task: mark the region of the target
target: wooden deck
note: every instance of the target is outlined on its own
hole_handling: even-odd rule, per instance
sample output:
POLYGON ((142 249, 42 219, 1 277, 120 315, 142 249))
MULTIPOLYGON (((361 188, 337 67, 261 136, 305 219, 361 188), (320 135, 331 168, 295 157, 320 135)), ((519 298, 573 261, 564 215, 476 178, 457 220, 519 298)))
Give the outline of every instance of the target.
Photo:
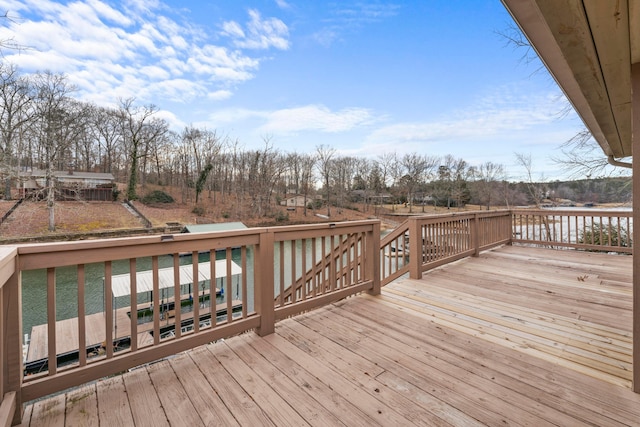
POLYGON ((122 425, 246 425, 347 425, 351 426, 396 425, 474 426, 481 425, 637 426, 640 422, 640 395, 630 392, 631 316, 631 257, 516 247, 505 247, 434 270, 419 280, 401 280, 385 287, 381 296, 360 295, 276 324, 276 333, 263 338, 251 333, 201 347, 187 353, 27 405, 23 425, 37 426, 122 425))

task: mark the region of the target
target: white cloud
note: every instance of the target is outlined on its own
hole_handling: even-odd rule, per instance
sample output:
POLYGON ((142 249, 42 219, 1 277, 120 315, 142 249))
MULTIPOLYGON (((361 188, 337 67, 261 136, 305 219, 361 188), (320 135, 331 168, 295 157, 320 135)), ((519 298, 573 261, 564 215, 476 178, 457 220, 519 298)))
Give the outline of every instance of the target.
POLYGON ((348 131, 358 126, 366 125, 371 123, 373 119, 370 110, 359 108, 349 108, 337 111, 331 111, 327 107, 320 105, 309 105, 307 106, 280 110, 269 113, 266 117, 267 123, 260 128, 265 132, 270 133, 288 133, 313 130, 330 133, 343 132, 348 131))
POLYGON ((237 124, 249 120, 255 120, 259 121, 258 132, 262 134, 287 135, 303 132, 337 133, 350 131, 356 128, 371 125, 376 119, 369 110, 361 108, 347 108, 337 111, 333 111, 322 105, 309 105, 299 107, 269 111, 260 111, 245 109, 229 109, 218 111, 211 115, 211 120, 217 124, 237 124))
POLYGON ((404 123, 400 122, 376 130, 368 136, 367 142, 373 144, 398 144, 440 142, 468 140, 483 140, 512 132, 531 131, 543 125, 549 125, 558 120, 554 112, 555 94, 550 95, 523 97, 514 97, 508 88, 503 88, 493 95, 486 98, 464 110, 455 111, 437 121, 404 123))
POLYGON ((245 34, 241 27, 237 22, 233 21, 230 21, 223 23, 223 35, 225 35, 234 38, 244 38, 245 34))
POLYGON ((233 94, 232 93, 231 91, 227 90, 218 90, 213 92, 207 93, 207 98, 215 101, 219 101, 231 98, 233 94))
POLYGON ((46 70, 66 74, 70 83, 78 86, 81 92, 80 97, 86 100, 103 100, 106 96, 114 94, 123 97, 135 96, 142 102, 154 102, 143 97, 169 90, 167 96, 178 102, 187 102, 198 96, 214 100, 228 99, 232 94, 230 87, 253 78, 262 58, 247 54, 247 49, 288 48, 288 29, 282 21, 274 18, 262 19, 257 11, 250 11, 246 30, 227 26, 233 39, 224 46, 216 36, 190 22, 178 19, 183 16, 157 0, 130 0, 126 2, 109 4, 100 0, 91 0, 62 3, 49 0, 11 0, 11 10, 19 16, 4 27, 0 27, 0 39, 11 39, 32 49, 6 53, 4 59, 14 63, 25 73, 46 70), (176 87, 180 84, 185 84, 182 91, 176 87))
POLYGON ((280 19, 272 18, 263 19, 258 11, 251 9, 249 12, 250 21, 248 22, 246 32, 236 21, 228 21, 223 24, 223 30, 222 34, 231 38, 235 46, 245 49, 268 49, 272 47, 283 50, 289 49, 288 28, 280 19))
POLYGON ((283 0, 275 0, 277 6, 282 9, 290 9, 291 7, 291 6, 287 1, 283 0))

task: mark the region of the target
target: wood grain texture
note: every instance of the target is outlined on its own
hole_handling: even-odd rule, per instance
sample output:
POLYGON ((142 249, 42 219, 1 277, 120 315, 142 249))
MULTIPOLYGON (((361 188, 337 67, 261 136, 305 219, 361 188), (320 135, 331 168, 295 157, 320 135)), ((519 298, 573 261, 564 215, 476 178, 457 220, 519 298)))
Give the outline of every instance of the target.
POLYGON ((332 426, 418 425, 443 426, 522 425, 548 426, 561 425, 635 426, 640 418, 640 396, 630 391, 631 324, 630 257, 506 246, 426 273, 421 280, 402 279, 384 287, 380 296, 361 294, 277 323, 275 333, 264 337, 249 333, 206 345, 163 361, 26 406, 24 425, 81 425, 80 413, 102 425, 212 425, 299 425, 332 426))

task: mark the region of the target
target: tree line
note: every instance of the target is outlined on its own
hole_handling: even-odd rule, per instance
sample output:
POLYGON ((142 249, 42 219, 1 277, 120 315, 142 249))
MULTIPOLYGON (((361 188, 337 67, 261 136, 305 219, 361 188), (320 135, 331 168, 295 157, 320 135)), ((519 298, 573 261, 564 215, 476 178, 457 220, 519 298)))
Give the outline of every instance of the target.
POLYGON ((48 204, 52 223, 56 188, 53 171, 64 170, 112 173, 117 182, 127 183, 124 198, 134 200, 149 184, 179 188, 183 203, 199 204, 205 194, 215 202, 220 198, 234 197, 236 211, 228 213, 236 217, 270 215, 277 201, 295 194, 306 198, 305 208, 318 206, 316 194, 323 195, 321 205, 330 217, 332 208, 342 209, 356 202, 364 203, 365 209, 383 203, 407 203, 412 210, 414 205, 462 206, 470 202, 486 206, 527 204, 543 193, 527 191, 507 182, 503 165, 488 162, 475 167, 451 155, 439 157, 415 153, 400 155, 389 153, 371 159, 340 155, 330 145, 320 145, 311 153, 283 152, 276 148, 269 137, 263 137, 262 148, 247 150, 236 140, 210 129, 188 126, 180 132, 172 130, 169 123, 158 115, 158 108, 153 105, 138 105, 133 98, 119 100, 115 107, 106 107, 74 98, 74 88, 64 75, 47 72, 24 75, 13 65, 4 63, 0 65, 0 177, 5 184, 0 189, 6 199, 11 199, 11 188, 19 181, 21 172, 37 169, 45 172, 47 185, 43 191, 48 204))

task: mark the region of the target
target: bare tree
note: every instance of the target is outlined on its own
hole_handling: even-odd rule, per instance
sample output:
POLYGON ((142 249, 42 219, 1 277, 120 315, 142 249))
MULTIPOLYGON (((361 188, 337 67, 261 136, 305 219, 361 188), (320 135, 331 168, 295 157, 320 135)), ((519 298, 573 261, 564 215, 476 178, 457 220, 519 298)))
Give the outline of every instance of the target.
POLYGON ((498 199, 498 196, 500 188, 500 182, 504 180, 504 169, 503 165, 494 163, 489 161, 482 164, 478 167, 473 169, 475 184, 480 202, 486 205, 487 210, 489 210, 493 202, 498 199))
POLYGON ((335 149, 325 145, 321 145, 316 147, 317 162, 316 165, 319 171, 323 184, 327 208, 327 216, 331 217, 331 212, 330 208, 331 204, 330 198, 331 190, 330 181, 331 181, 334 158, 336 152, 335 149))
POLYGON ((404 155, 401 160, 404 172, 402 180, 404 188, 406 189, 407 201, 409 205, 409 212, 412 213, 414 194, 415 190, 420 184, 424 183, 433 171, 438 162, 437 158, 412 153, 404 155))
POLYGON ((10 64, 0 64, 0 173, 4 174, 5 180, 4 196, 6 200, 11 200, 11 183, 12 177, 18 178, 19 169, 18 158, 14 153, 19 152, 19 138, 28 123, 34 115, 33 104, 34 97, 33 86, 28 79, 19 75, 17 67, 10 64))
POLYGON ((533 167, 532 162, 531 155, 526 155, 522 153, 515 153, 516 161, 525 169, 526 177, 526 186, 530 197, 534 203, 537 208, 541 208, 541 203, 545 196, 544 189, 534 180, 533 175, 532 169, 533 167))
POLYGON ((355 173, 356 159, 352 157, 339 157, 334 160, 332 169, 333 177, 333 188, 336 199, 336 204, 338 208, 338 212, 341 213, 341 209, 345 207, 347 195, 351 192, 354 175, 355 173))
POLYGON ((313 181, 313 171, 317 160, 315 156, 305 154, 301 156, 300 165, 301 163, 300 172, 300 183, 304 198, 304 214, 306 217, 310 190, 311 190, 313 181))
POLYGON ((131 200, 136 199, 136 187, 138 182, 139 164, 140 159, 145 156, 145 143, 158 136, 159 134, 167 131, 166 123, 158 121, 149 126, 152 117, 157 111, 157 107, 150 105, 139 107, 134 106, 135 98, 129 98, 124 100, 120 99, 119 115, 121 120, 125 138, 128 144, 130 165, 129 170, 129 176, 126 194, 127 198, 131 200))
POLYGON ((81 113, 82 107, 79 103, 74 103, 70 97, 70 93, 74 88, 68 84, 64 75, 46 72, 35 75, 36 101, 37 132, 40 146, 44 153, 44 160, 46 164, 46 193, 49 216, 49 231, 55 231, 55 179, 54 172, 64 153, 78 133, 77 126, 78 118, 81 113))

